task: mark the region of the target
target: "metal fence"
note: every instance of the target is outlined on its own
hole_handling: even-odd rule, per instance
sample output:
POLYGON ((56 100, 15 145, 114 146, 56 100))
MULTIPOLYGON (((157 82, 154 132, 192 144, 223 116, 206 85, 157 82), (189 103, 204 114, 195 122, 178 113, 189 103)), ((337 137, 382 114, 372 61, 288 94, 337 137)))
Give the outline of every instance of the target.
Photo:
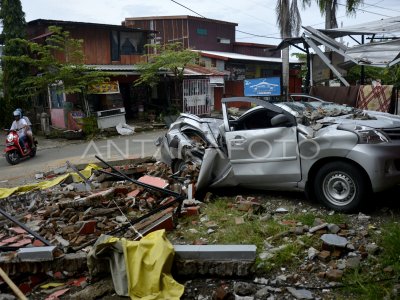
POLYGON ((210 114, 211 102, 211 89, 209 79, 185 79, 183 82, 183 112, 198 115, 205 115, 210 114))

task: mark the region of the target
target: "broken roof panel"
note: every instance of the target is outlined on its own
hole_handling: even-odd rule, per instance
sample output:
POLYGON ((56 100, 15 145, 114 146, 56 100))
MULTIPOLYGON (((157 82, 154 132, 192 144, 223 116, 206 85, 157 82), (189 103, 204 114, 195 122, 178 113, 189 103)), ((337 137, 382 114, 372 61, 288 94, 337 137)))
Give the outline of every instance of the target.
POLYGON ((352 57, 359 62, 360 65, 372 65, 380 67, 385 67, 390 66, 396 63, 400 55, 400 40, 392 40, 388 41, 376 43, 372 43, 356 46, 347 49, 346 54, 352 57))
POLYGON ((331 29, 318 29, 333 38, 340 37, 348 35, 361 35, 365 34, 366 35, 396 33, 400 33, 400 16, 395 16, 397 17, 388 18, 356 25, 339 28, 331 29))

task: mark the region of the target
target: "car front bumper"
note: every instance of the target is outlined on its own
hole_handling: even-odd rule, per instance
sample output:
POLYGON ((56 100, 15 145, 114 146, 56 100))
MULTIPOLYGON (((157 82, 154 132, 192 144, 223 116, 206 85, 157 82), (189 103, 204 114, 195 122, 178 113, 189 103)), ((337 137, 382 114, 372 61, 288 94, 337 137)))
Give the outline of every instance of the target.
POLYGON ((372 190, 376 193, 395 186, 400 183, 400 141, 395 141, 395 142, 376 144, 357 144, 348 154, 346 157, 358 163, 367 172, 371 182, 372 190))

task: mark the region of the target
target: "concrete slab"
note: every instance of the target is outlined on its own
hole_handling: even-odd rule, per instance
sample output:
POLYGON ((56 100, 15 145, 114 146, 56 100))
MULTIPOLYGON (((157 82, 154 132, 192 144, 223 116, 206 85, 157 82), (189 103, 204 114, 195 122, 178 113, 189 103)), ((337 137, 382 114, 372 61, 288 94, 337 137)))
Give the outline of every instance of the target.
POLYGON ((253 261, 256 257, 256 245, 174 245, 175 253, 178 259, 193 260, 214 260, 218 261, 229 260, 244 260, 253 261))
POLYGON ((54 246, 45 246, 43 247, 34 247, 20 248, 17 252, 18 256, 21 261, 45 261, 52 260, 54 251, 57 248, 54 246))

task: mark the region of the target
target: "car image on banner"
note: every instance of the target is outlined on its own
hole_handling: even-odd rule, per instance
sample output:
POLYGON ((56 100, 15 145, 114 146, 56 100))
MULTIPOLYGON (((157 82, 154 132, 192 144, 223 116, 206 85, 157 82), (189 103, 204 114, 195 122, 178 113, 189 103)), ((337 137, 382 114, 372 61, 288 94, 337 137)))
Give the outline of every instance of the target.
POLYGON ((249 79, 244 80, 244 95, 247 96, 278 96, 281 94, 280 81, 280 77, 271 77, 267 78, 263 78, 249 79))

